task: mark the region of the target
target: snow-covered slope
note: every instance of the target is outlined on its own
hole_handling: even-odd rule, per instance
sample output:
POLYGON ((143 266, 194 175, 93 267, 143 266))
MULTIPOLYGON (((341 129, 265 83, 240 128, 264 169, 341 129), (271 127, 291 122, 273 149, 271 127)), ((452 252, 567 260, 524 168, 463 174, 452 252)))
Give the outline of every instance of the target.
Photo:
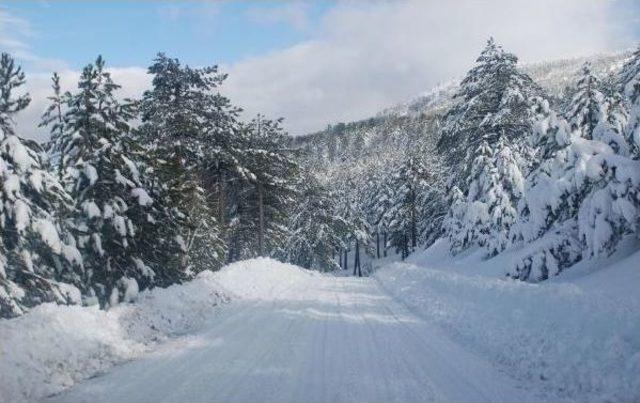
POLYGON ((484 261, 480 259, 481 253, 472 253, 452 259, 445 241, 439 241, 426 252, 412 256, 407 263, 397 263, 386 266, 376 273, 375 277, 384 288, 418 315, 439 325, 455 340, 484 356, 516 377, 524 384, 538 385, 552 396, 582 400, 634 401, 640 398, 640 266, 640 253, 591 262, 570 272, 571 278, 561 276, 543 284, 532 284, 504 278, 504 271, 517 251, 484 261), (590 275, 594 265, 603 266, 590 275))
MULTIPOLYGON (((522 65, 522 70, 531 76, 535 82, 553 96, 560 96, 566 87, 574 84, 581 66, 586 62, 591 63, 594 74, 601 77, 622 67, 624 60, 629 56, 631 52, 614 53, 567 59, 563 59, 546 62, 539 62, 522 65)), ((459 79, 455 79, 440 84, 408 101, 381 111, 377 117, 413 115, 446 111, 451 105, 452 99, 458 88, 459 79)))

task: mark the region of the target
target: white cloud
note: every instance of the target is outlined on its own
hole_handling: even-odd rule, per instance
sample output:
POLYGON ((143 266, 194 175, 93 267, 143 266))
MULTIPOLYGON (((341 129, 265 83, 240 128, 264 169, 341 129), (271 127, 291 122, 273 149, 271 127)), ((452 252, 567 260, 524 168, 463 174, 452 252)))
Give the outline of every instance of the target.
MULTIPOLYGON (((633 45, 633 12, 609 0, 459 0, 452 2, 433 0, 416 1, 372 2, 341 2, 324 16, 320 29, 312 39, 294 46, 223 67, 230 77, 222 89, 236 105, 243 106, 249 115, 261 112, 273 117, 285 117, 285 125, 293 135, 324 128, 329 123, 365 118, 384 108, 406 100, 430 88, 439 82, 461 75, 471 66, 487 38, 492 35, 508 50, 514 52, 524 61, 532 61, 584 55, 615 50, 633 45)), ((28 127, 36 122, 45 105, 40 99, 48 92, 48 78, 32 76, 29 86, 35 102, 20 118, 22 133, 32 137, 43 138, 28 127)), ((143 68, 121 69, 115 80, 126 88, 127 94, 140 94, 149 81, 143 68)))
POLYGON ((310 23, 310 4, 307 2, 290 2, 274 7, 270 6, 266 7, 254 7, 249 9, 246 16, 251 20, 258 23, 267 25, 278 24, 287 24, 300 31, 308 30, 310 23))

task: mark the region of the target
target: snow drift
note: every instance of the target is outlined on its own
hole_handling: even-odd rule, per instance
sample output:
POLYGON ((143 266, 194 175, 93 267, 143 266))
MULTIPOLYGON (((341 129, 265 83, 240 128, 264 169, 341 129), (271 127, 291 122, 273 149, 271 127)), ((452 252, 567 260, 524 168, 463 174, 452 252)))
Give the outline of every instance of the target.
POLYGON ((0 320, 0 402, 33 401, 45 396, 59 392, 78 381, 99 373, 118 363, 138 357, 148 351, 156 344, 170 337, 187 333, 200 327, 214 312, 213 308, 229 299, 215 280, 215 274, 207 271, 202 273, 191 282, 162 289, 158 288, 140 293, 135 304, 123 304, 104 312, 96 307, 66 306, 49 303, 38 306, 22 317, 0 320))
POLYGON ((35 400, 62 391, 80 380, 96 375, 119 363, 140 357, 168 338, 192 333, 200 329, 209 321, 214 321, 218 306, 233 299, 274 299, 297 282, 319 275, 294 266, 266 258, 260 258, 230 264, 217 272, 204 271, 189 283, 145 291, 132 297, 136 303, 119 305, 105 312, 95 307, 66 306, 49 303, 38 306, 23 316, 13 319, 0 319, 0 403, 35 400))
POLYGON ((594 273, 577 278, 569 280, 561 277, 542 285, 495 277, 508 267, 505 257, 481 262, 476 253, 457 260, 448 257, 447 248, 440 242, 424 254, 410 259, 417 263, 395 263, 384 267, 373 276, 384 288, 416 314, 439 325, 457 341, 484 356, 526 384, 546 391, 552 399, 634 401, 640 399, 640 297, 637 290, 640 285, 640 253, 636 253, 594 273))

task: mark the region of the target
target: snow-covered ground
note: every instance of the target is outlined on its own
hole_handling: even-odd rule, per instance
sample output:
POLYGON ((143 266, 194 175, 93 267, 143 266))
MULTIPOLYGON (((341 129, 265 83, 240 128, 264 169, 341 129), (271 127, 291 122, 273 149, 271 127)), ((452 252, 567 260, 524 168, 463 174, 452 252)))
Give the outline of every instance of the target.
POLYGON ((136 304, 125 304, 105 312, 90 308, 44 305, 17 319, 0 321, 0 401, 33 401, 56 393, 81 380, 100 374, 46 400, 58 402, 185 401, 465 401, 600 400, 631 401, 640 399, 640 297, 636 296, 640 280, 640 254, 620 256, 596 264, 609 265, 594 272, 593 262, 539 286, 503 278, 510 256, 482 262, 474 253, 451 260, 442 241, 427 251, 414 255, 405 263, 387 263, 370 278, 322 275, 268 259, 256 259, 231 265, 216 273, 204 273, 188 284, 141 293, 136 304))
POLYGON ((0 319, 0 403, 34 401, 44 396, 59 392, 79 381, 103 372, 115 365, 139 357, 152 350, 160 343, 174 337, 191 333, 201 327, 203 323, 215 320, 216 307, 228 299, 212 272, 203 272, 194 280, 186 284, 140 293, 135 304, 122 304, 108 311, 102 311, 96 307, 62 306, 51 303, 40 305, 24 316, 14 319, 0 319))
POLYGON ((227 306, 200 332, 168 344, 143 359, 126 364, 101 377, 92 379, 49 401, 56 402, 109 402, 132 401, 138 402, 251 401, 289 402, 328 401, 386 402, 395 401, 513 401, 531 397, 506 375, 450 340, 434 326, 416 316, 386 294, 372 278, 334 277, 309 272, 268 260, 254 260, 225 268, 216 278, 223 287, 240 298, 227 306))
POLYGON ((640 252, 629 255, 623 251, 611 258, 581 262, 557 277, 541 284, 526 283, 505 278, 506 270, 522 251, 514 251, 483 262, 482 251, 453 259, 449 256, 447 243, 440 241, 427 251, 411 256, 407 262, 387 265, 373 276, 383 288, 418 316, 438 325, 455 341, 491 361, 495 366, 507 371, 523 385, 545 392, 548 399, 561 398, 583 400, 640 401, 640 276, 640 252))

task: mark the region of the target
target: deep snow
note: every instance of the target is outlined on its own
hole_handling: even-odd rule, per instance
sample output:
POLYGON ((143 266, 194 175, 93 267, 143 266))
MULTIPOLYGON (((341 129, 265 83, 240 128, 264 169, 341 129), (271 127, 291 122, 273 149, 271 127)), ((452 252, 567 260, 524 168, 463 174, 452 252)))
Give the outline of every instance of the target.
POLYGON ((14 319, 0 319, 0 402, 5 403, 37 400, 42 397, 59 392, 78 381, 100 373, 119 363, 139 357, 150 351, 159 343, 176 336, 190 333, 200 328, 204 322, 214 320, 215 307, 229 300, 211 272, 203 272, 194 280, 189 283, 140 293, 135 304, 123 304, 104 312, 96 307, 64 306, 49 303, 38 306, 25 315, 14 319))
POLYGON ((370 279, 322 275, 268 259, 257 259, 233 264, 216 273, 206 272, 190 283, 141 293, 135 304, 123 304, 106 312, 91 308, 43 305, 20 318, 0 321, 0 401, 36 401, 93 376, 47 401, 328 401, 426 401, 600 400, 631 401, 640 399, 640 277, 640 252, 583 264, 544 284, 529 284, 504 278, 510 260, 517 259, 518 251, 484 262, 473 252, 452 260, 443 241, 423 253, 414 254, 406 263, 386 262, 370 279))
MULTIPOLYGON (((640 251, 628 255, 624 250, 609 258, 583 261, 555 278, 538 285, 505 278, 506 271, 526 250, 508 252, 489 260, 481 260, 482 250, 453 259, 449 256, 447 243, 441 240, 425 252, 412 255, 406 263, 393 263, 376 272, 375 278, 383 288, 418 316, 438 325, 454 340, 491 361, 494 365, 507 371, 527 387, 543 391, 548 399, 560 398, 602 401, 640 401, 640 276, 640 251)), ((637 245, 629 245, 628 250, 637 250, 637 245)))

